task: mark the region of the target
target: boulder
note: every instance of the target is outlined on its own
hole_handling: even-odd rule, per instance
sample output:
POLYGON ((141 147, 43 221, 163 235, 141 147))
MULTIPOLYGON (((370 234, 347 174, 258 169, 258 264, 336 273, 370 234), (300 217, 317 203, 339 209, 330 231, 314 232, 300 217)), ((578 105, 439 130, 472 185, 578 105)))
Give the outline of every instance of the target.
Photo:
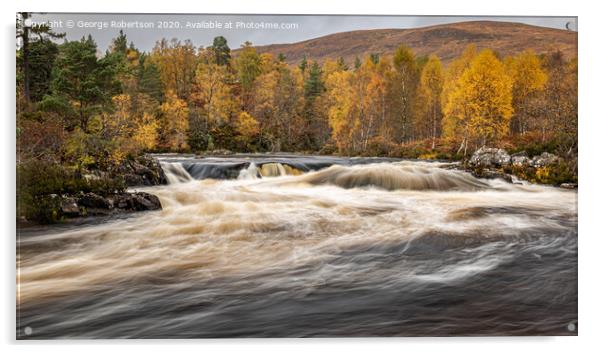
POLYGON ((87 193, 81 196, 77 202, 81 206, 88 208, 99 209, 109 209, 113 208, 112 202, 108 199, 104 197, 98 195, 94 193, 87 193))
POLYGON ((559 161, 559 157, 553 154, 547 152, 543 152, 541 155, 537 156, 534 157, 531 162, 531 166, 538 168, 545 167, 555 163, 559 161))
POLYGON ((507 165, 511 163, 511 158, 509 154, 503 149, 495 148, 482 147, 474 153, 468 163, 473 166, 484 167, 502 167, 507 165))
POLYGON ((140 175, 135 174, 131 173, 128 173, 123 175, 125 184, 128 186, 134 186, 145 185, 145 179, 140 175))
POLYGON ((493 170, 486 169, 482 169, 480 170, 475 170, 471 172, 472 175, 478 178, 493 179, 501 179, 509 183, 515 183, 515 182, 512 177, 512 175, 502 172, 493 170))
POLYGON ((126 193, 115 195, 113 198, 113 203, 115 207, 121 210, 130 211, 140 211, 155 210, 162 209, 161 204, 158 198, 154 195, 144 192, 137 192, 135 193, 126 193))
POLYGON ((138 192, 132 195, 134 209, 138 211, 155 210, 163 209, 162 208, 159 198, 156 196, 148 193, 142 192, 138 192))
POLYGON ((63 197, 61 201, 60 208, 60 210, 63 215, 67 217, 76 217, 81 216, 81 211, 78 205, 77 200, 76 198, 70 197, 63 197))
POLYGON ((531 164, 531 161, 528 156, 526 152, 527 151, 521 151, 511 155, 511 161, 512 165, 517 166, 527 166, 531 164))
POLYGON ((138 186, 142 185, 146 186, 161 185, 167 184, 167 180, 160 163, 150 156, 141 156, 133 160, 126 162, 123 169, 124 179, 127 186, 138 186))

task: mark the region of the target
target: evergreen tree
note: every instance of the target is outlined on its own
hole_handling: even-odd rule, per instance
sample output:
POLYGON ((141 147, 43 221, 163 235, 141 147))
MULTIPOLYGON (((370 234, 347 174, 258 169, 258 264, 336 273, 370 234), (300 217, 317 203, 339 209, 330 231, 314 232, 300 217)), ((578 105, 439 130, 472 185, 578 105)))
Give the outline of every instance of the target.
POLYGON ((58 108, 64 109, 63 114, 70 112, 77 120, 78 124, 84 131, 87 127, 88 121, 91 116, 107 108, 111 103, 111 97, 120 92, 120 84, 116 77, 117 69, 111 57, 106 57, 99 60, 96 55, 97 48, 95 41, 89 36, 78 41, 67 42, 61 45, 52 75, 53 79, 51 85, 52 94, 44 99, 43 106, 53 109, 58 108))
POLYGON ((360 58, 356 56, 355 59, 354 65, 354 69, 356 70, 360 68, 362 64, 360 58))
POLYGON ((307 58, 304 54, 301 63, 299 65, 300 71, 301 69, 302 74, 304 74, 307 67, 307 58))
POLYGON ((312 101, 321 94, 324 90, 324 85, 321 78, 322 72, 320 67, 317 62, 313 62, 310 68, 307 80, 305 81, 304 88, 305 96, 306 100, 312 101))
MULTIPOLYGON (((29 82, 30 98, 33 101, 39 101, 50 91, 51 75, 55 60, 58 54, 58 45, 51 41, 47 40, 39 40, 30 43, 29 54, 29 74, 30 84, 29 82)), ((19 56, 17 59, 17 64, 22 67, 23 63, 22 64, 23 57, 19 56)), ((19 75, 21 80, 23 79, 22 75, 19 75)))
POLYGON ((26 21, 31 18, 31 13, 27 12, 17 13, 16 26, 16 38, 21 39, 20 48, 21 57, 20 64, 22 73, 23 85, 23 92, 25 99, 29 102, 31 97, 30 88, 31 79, 30 66, 30 44, 33 40, 29 37, 33 34, 37 36, 39 41, 42 41, 48 38, 53 38, 55 39, 64 37, 65 33, 59 33, 53 32, 49 26, 45 24, 41 25, 31 26, 26 21))
POLYGON ((115 53, 121 53, 125 55, 127 51, 128 48, 127 43, 127 38, 125 34, 124 35, 123 30, 119 30, 119 35, 115 38, 113 40, 110 46, 110 52, 115 53))
POLYGON ((337 60, 337 65, 340 70, 345 71, 349 69, 348 65, 346 64, 344 59, 343 57, 339 57, 337 60))
POLYGON ((231 58, 230 49, 228 45, 225 37, 221 36, 218 36, 214 38, 212 47, 210 48, 213 50, 215 57, 215 62, 220 66, 229 64, 231 58))
POLYGON ((369 57, 373 64, 378 64, 380 59, 380 55, 377 53, 371 53, 369 57))
POLYGON ((147 55, 142 54, 139 59, 138 82, 138 88, 140 92, 148 95, 158 102, 162 102, 164 97, 164 91, 159 70, 156 64, 149 60, 147 55))

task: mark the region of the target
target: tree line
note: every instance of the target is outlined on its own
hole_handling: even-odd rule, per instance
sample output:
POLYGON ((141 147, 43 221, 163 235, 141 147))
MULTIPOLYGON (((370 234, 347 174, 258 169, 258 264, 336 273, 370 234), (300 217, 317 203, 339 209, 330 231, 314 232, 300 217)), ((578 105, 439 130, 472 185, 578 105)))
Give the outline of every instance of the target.
POLYGON ((577 153, 577 64, 575 59, 568 60, 559 52, 541 55, 528 51, 504 58, 491 49, 478 50, 472 45, 467 46, 462 55, 445 66, 437 56, 417 57, 410 48, 402 45, 391 55, 372 54, 348 64, 341 58, 320 63, 306 57, 297 65, 287 64, 285 55, 260 54, 249 41, 233 53, 224 37, 216 37, 210 47, 196 47, 189 41, 160 39, 150 53, 139 51, 121 31, 102 56, 92 38, 54 43, 62 36, 45 27, 27 31, 24 27, 17 27, 22 44, 17 51, 18 159, 50 159, 75 168, 106 168, 145 152, 193 152, 227 150, 244 152, 287 151, 352 155, 382 155, 415 157, 433 154, 438 156, 463 155, 483 145, 501 145, 524 141, 541 144, 550 143, 565 153, 577 153))

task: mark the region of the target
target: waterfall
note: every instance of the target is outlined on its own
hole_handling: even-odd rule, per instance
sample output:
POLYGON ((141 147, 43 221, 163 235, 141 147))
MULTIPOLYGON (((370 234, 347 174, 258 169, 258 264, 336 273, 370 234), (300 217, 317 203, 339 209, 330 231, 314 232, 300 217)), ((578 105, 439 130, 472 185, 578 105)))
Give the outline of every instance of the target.
POLYGON ((285 164, 274 162, 264 163, 258 167, 255 163, 251 163, 246 169, 241 169, 239 174, 238 179, 253 179, 269 177, 274 177, 290 175, 299 175, 303 174, 303 171, 285 164))
POLYGON ((165 173, 169 185, 170 184, 174 184, 188 182, 195 179, 187 172, 182 163, 178 162, 170 163, 162 162, 161 165, 165 173))
POLYGON ((250 163, 250 165, 245 169, 241 169, 238 178, 239 180, 252 179, 257 179, 260 175, 257 167, 254 163, 250 163))

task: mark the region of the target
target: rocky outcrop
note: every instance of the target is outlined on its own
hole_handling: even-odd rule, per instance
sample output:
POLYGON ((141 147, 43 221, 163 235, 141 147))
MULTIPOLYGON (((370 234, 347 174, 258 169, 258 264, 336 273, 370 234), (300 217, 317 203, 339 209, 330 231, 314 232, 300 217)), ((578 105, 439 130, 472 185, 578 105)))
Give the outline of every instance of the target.
POLYGON ((523 183, 523 179, 530 182, 557 185, 564 188, 571 189, 576 189, 578 184, 571 182, 576 179, 576 175, 567 172, 566 161, 551 153, 545 152, 530 159, 527 152, 523 151, 510 155, 503 149, 498 148, 480 147, 464 165, 464 168, 476 177, 493 179, 497 178, 505 180, 511 183, 523 183))
POLYGON ((530 165, 531 161, 525 151, 522 151, 511 155, 511 164, 514 166, 526 166, 530 165))
POLYGON ((126 186, 150 186, 167 184, 167 180, 164 172, 159 162, 150 156, 140 156, 133 160, 126 160, 119 168, 117 172, 123 176, 126 186))
POLYGON ((510 164, 511 160, 510 156, 504 149, 496 148, 480 147, 472 156, 469 161, 470 166, 487 168, 492 167, 502 167, 510 164))
POLYGON ((559 161, 559 157, 553 154, 547 152, 543 152, 540 156, 536 156, 531 160, 530 165, 536 168, 546 167, 555 163, 559 161))
POLYGON ((545 152, 530 159, 525 151, 523 151, 510 155, 503 149, 499 148, 480 147, 472 156, 469 161, 469 165, 474 167, 491 168, 496 168, 505 167, 510 165, 517 166, 529 166, 537 168, 545 167, 553 164, 559 162, 559 157, 551 153, 545 152))
POLYGON ((99 215, 108 215, 116 213, 139 211, 145 211, 158 210, 162 209, 160 201, 157 196, 144 192, 137 192, 133 193, 125 192, 104 197, 93 193, 86 193, 77 197, 69 196, 63 196, 61 200, 59 209, 60 215, 66 218, 72 218, 99 215))

